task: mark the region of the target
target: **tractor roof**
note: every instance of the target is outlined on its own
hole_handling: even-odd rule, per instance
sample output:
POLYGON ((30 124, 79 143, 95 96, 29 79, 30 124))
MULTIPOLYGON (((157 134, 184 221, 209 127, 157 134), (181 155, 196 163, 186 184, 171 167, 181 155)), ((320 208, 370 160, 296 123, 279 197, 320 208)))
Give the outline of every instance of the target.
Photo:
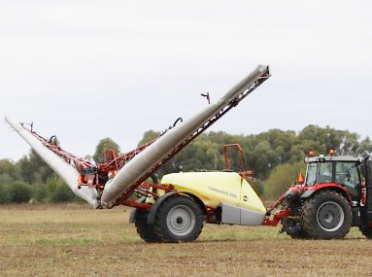
POLYGON ((308 157, 307 157, 303 160, 307 163, 316 162, 329 162, 333 161, 348 162, 358 162, 362 161, 362 158, 358 157, 348 156, 324 156, 320 155, 322 156, 308 157))

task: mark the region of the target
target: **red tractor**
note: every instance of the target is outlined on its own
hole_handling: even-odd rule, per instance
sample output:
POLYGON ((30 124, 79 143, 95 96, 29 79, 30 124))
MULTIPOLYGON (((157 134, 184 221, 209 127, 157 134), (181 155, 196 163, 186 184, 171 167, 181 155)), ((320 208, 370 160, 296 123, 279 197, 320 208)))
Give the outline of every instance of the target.
POLYGON ((276 225, 280 219, 283 226, 281 232, 285 232, 293 238, 311 238, 326 239, 343 238, 349 231, 351 226, 358 226, 363 234, 368 238, 372 238, 372 173, 371 168, 372 164, 369 156, 363 159, 349 156, 333 156, 333 152, 328 156, 310 156, 305 158, 305 163, 307 163, 307 169, 305 179, 301 173, 299 175, 298 185, 292 185, 274 204, 268 212, 268 216, 273 215, 266 220, 266 225, 276 225))

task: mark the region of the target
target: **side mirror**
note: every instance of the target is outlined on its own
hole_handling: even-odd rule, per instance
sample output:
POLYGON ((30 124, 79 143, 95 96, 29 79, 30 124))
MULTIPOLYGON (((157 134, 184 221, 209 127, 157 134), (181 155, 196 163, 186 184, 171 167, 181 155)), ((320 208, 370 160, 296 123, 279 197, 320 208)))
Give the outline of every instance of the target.
POLYGON ((304 182, 304 177, 301 171, 298 175, 298 182, 301 186, 304 182))

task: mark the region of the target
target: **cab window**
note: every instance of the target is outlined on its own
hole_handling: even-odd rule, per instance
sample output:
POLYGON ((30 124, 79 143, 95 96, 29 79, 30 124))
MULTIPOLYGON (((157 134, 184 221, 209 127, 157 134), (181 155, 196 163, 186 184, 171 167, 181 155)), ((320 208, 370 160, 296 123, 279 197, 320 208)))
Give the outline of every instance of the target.
POLYGON ((325 162, 323 163, 319 163, 318 170, 317 183, 323 183, 332 182, 332 162, 325 162))
POLYGON ((307 169, 307 173, 305 183, 308 186, 312 186, 316 184, 321 183, 332 182, 332 162, 324 162, 322 163, 309 163, 307 169))
POLYGON ((305 181, 305 185, 310 186, 314 186, 312 185, 316 184, 317 167, 317 163, 309 163, 307 166, 306 177, 305 181))
POLYGON ((357 196, 359 192, 360 179, 356 164, 355 163, 347 162, 349 163, 343 162, 338 162, 340 163, 336 163, 335 180, 336 183, 345 186, 348 190, 352 196, 357 196))

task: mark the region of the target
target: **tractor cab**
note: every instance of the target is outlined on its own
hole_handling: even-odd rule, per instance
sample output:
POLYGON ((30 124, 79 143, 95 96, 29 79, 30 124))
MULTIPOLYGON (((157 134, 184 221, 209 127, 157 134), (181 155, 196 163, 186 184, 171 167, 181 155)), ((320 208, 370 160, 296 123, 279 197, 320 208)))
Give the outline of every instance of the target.
POLYGON ((314 186, 324 186, 331 183, 344 187, 348 192, 352 199, 352 200, 357 201, 360 197, 361 186, 363 179, 363 177, 360 171, 362 159, 356 157, 346 156, 325 156, 322 155, 314 157, 305 157, 305 163, 307 163, 307 169, 304 184, 309 187, 314 186))

